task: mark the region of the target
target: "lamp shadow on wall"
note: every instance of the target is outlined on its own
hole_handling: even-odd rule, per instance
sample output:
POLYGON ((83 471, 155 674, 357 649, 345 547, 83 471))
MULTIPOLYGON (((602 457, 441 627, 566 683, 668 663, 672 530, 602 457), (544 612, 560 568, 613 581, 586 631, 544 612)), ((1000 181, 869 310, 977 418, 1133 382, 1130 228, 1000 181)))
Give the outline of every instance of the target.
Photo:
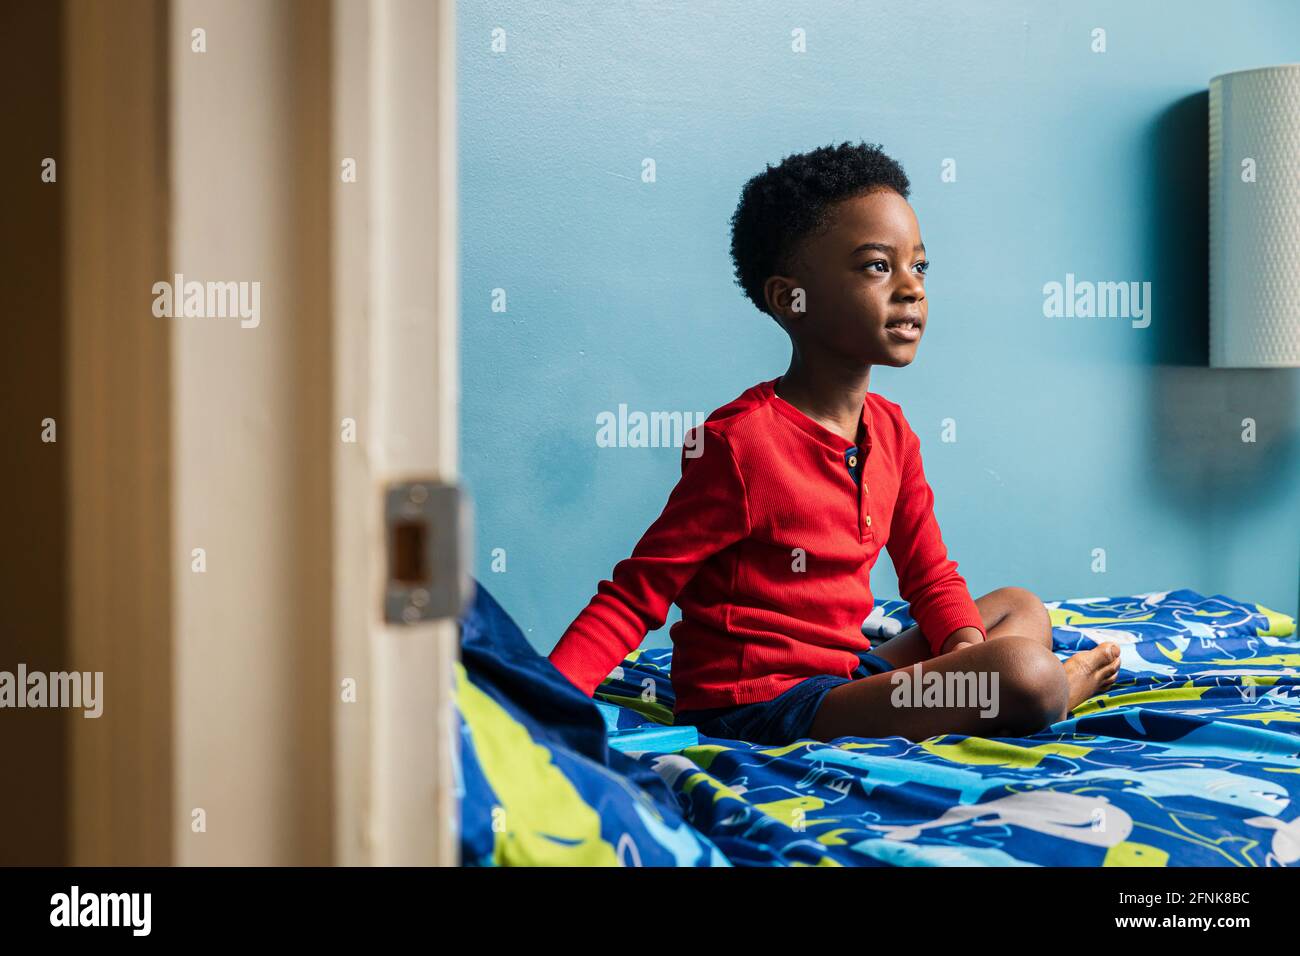
MULTIPOLYGON (((1151 219, 1147 223, 1147 242, 1153 253, 1153 314, 1147 337, 1149 366, 1147 414, 1149 461, 1147 498, 1192 523, 1213 516, 1207 535, 1222 535, 1238 520, 1257 512, 1286 511, 1285 499, 1296 494, 1295 470, 1300 464, 1300 435, 1296 426, 1296 373, 1286 368, 1209 368, 1209 92, 1198 92, 1173 104, 1153 122, 1148 144, 1151 219), (1255 442, 1243 441, 1247 418, 1255 422, 1255 442)), ((1204 548, 1203 576, 1208 581, 1229 581, 1233 549, 1204 548)), ((1268 550, 1270 541, 1251 542, 1268 550)))
MULTIPOLYGON (((1146 335, 1150 368, 1148 401, 1149 499, 1186 517, 1215 515, 1220 532, 1233 520, 1259 510, 1281 510, 1285 499, 1297 493, 1296 469, 1300 467, 1300 441, 1296 424, 1297 374, 1291 369, 1229 369, 1209 367, 1208 91, 1178 100, 1155 119, 1148 142, 1150 197, 1146 237, 1154 260, 1152 321, 1146 335), (1255 443, 1243 441, 1244 418, 1255 422, 1255 443)), ((1209 580, 1227 580, 1222 558, 1207 548, 1205 573, 1209 580)))

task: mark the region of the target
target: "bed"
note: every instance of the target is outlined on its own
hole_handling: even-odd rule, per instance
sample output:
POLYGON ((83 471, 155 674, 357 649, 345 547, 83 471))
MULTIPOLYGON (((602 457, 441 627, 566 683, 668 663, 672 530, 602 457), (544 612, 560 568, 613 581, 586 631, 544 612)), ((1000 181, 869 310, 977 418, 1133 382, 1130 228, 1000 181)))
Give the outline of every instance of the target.
MULTIPOLYGON (((482 722, 462 718, 463 812, 465 862, 508 864, 608 863, 709 866, 1285 866, 1300 860, 1300 652, 1292 619, 1255 603, 1183 590, 1048 602, 1058 657, 1107 639, 1121 647, 1121 671, 1114 687, 1076 708, 1067 719, 1026 738, 987 738, 950 735, 913 743, 901 738, 849 738, 776 747, 700 735, 694 728, 672 726, 671 649, 644 649, 629 656, 588 701, 529 648, 505 613, 467 628, 485 648, 504 642, 530 667, 530 681, 495 690, 506 714, 525 728, 530 760, 508 759, 511 795, 504 797, 474 778, 485 750, 502 750, 482 722), (546 810, 512 812, 510 799, 533 807, 557 772, 591 811, 585 823, 556 827, 546 810), (505 831, 483 833, 482 822, 497 813, 505 831), (580 729, 591 738, 574 749, 572 732, 580 729)), ((882 601, 864 626, 879 638, 911 625, 904 601, 882 601)), ((467 652, 459 691, 472 686, 478 666, 467 652)), ((482 588, 467 620, 481 618, 482 588)))

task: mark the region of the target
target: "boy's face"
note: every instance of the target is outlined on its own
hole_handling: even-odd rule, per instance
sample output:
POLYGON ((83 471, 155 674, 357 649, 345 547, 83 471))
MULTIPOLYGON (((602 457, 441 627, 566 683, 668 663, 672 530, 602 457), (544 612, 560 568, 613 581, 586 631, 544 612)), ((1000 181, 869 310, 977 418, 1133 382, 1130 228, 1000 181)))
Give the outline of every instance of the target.
POLYGON ((885 189, 839 202, 834 208, 828 230, 806 238, 796 258, 797 276, 769 278, 769 293, 781 306, 779 319, 798 345, 833 353, 853 363, 901 367, 912 363, 927 319, 928 307, 924 287, 924 270, 928 267, 916 217, 909 203, 892 189, 885 189), (805 313, 791 311, 789 292, 797 286, 805 290, 805 313), (898 320, 911 319, 917 324, 911 329, 895 327, 898 320))

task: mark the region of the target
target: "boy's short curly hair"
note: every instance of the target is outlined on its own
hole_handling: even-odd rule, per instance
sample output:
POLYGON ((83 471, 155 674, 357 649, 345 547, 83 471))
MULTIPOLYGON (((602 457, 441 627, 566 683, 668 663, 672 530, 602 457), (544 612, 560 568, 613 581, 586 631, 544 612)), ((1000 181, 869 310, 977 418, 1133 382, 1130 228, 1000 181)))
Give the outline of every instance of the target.
POLYGON ((735 281, 759 310, 768 313, 763 287, 769 276, 788 270, 790 259, 804 238, 827 225, 830 208, 837 202, 884 188, 892 189, 906 200, 911 186, 902 166, 883 152, 879 145, 843 143, 838 146, 824 146, 805 153, 788 155, 775 168, 769 164, 764 171, 746 182, 732 220, 731 254, 735 267, 735 281))

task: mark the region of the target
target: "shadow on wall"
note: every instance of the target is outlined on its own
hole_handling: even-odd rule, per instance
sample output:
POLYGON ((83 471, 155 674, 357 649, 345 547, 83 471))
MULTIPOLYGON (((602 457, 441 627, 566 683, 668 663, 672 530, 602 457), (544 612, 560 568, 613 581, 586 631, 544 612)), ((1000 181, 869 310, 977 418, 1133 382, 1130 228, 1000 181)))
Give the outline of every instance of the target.
POLYGON ((1151 164, 1147 180, 1151 185, 1146 246, 1152 251, 1154 267, 1151 277, 1155 310, 1146 340, 1150 365, 1192 366, 1204 369, 1208 367, 1208 92, 1202 92, 1180 99, 1155 120, 1145 151, 1151 164))
MULTIPOLYGON (((1297 428, 1297 373, 1288 369, 1214 369, 1209 367, 1208 91, 1178 100, 1154 121, 1149 144, 1151 196, 1147 241, 1154 257, 1152 321, 1147 338, 1151 370, 1147 446, 1151 499, 1193 521, 1199 515, 1216 514, 1220 533, 1238 518, 1260 510, 1285 511, 1285 500, 1296 493, 1295 471, 1300 465, 1300 433, 1297 428), (1241 440, 1246 417, 1255 420, 1255 444, 1241 440)), ((1221 574, 1224 569, 1207 567, 1207 575, 1221 574)))

